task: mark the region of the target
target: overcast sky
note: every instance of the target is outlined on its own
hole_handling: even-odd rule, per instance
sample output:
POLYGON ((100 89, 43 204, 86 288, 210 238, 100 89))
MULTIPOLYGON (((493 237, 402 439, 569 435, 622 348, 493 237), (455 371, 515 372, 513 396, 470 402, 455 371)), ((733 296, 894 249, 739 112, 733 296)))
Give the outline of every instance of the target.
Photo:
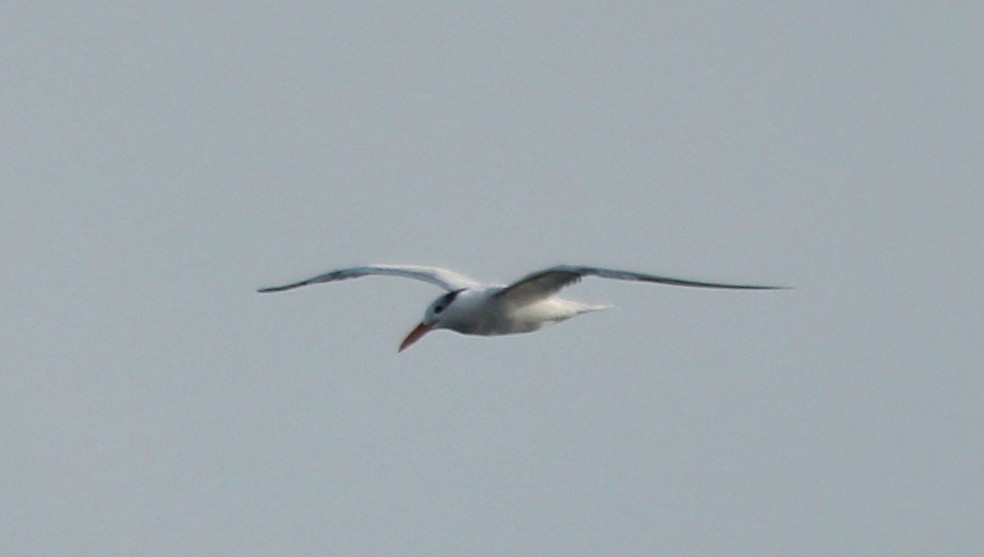
POLYGON ((5 7, 0 44, 0 554, 6 556, 418 556, 721 556, 977 556, 984 545, 984 181, 984 8, 975 3, 617 3, 199 3, 15 2, 5 7), (564 293, 573 299, 617 306, 533 334, 485 339, 439 331, 398 355, 395 348, 440 291, 426 283, 374 277, 266 296, 254 289, 364 262, 444 265, 483 280, 508 281, 555 262, 605 265, 698 279, 792 285, 791 291, 733 293, 589 279, 564 293))

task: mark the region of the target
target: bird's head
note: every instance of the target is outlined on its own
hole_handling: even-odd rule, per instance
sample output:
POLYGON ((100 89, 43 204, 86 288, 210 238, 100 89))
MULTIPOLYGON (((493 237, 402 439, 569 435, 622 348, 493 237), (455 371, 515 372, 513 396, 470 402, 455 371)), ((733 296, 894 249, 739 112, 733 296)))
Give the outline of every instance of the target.
POLYGON ((456 290, 447 293, 439 297, 430 304, 426 310, 423 320, 410 332, 400 345, 399 350, 401 352, 432 330, 438 329, 447 328, 447 322, 445 318, 447 310, 454 302, 458 294, 463 290, 456 290))

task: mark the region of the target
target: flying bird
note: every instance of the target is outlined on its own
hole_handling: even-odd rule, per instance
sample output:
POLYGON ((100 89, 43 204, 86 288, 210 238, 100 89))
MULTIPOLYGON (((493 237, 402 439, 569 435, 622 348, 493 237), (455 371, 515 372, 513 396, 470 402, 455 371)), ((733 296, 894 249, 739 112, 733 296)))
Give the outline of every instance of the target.
POLYGON ((609 306, 587 304, 561 298, 555 295, 562 289, 575 283, 588 276, 612 279, 692 287, 743 290, 769 290, 786 288, 778 286, 744 285, 697 281, 607 268, 570 265, 559 265, 531 273, 508 285, 484 284, 456 272, 440 268, 411 265, 369 265, 335 270, 287 285, 259 288, 260 293, 279 292, 309 285, 374 275, 402 277, 430 283, 447 291, 428 306, 422 320, 405 338, 399 346, 400 353, 432 330, 447 329, 463 334, 487 336, 523 333, 535 331, 546 325, 560 322, 583 313, 605 309, 609 306))

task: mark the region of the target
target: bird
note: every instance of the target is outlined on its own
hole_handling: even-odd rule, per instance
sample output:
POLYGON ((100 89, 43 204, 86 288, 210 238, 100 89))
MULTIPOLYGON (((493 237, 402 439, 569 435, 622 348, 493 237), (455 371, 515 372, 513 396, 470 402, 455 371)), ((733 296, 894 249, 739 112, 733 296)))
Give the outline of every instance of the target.
POLYGON ((419 280, 446 290, 426 308, 423 319, 401 342, 397 352, 402 352, 432 330, 445 329, 467 335, 493 336, 533 332, 547 325, 558 323, 581 314, 607 309, 611 306, 590 304, 564 299, 556 296, 562 289, 578 282, 585 277, 592 277, 690 287, 741 290, 775 290, 789 287, 707 282, 609 268, 577 265, 557 265, 530 273, 510 284, 485 284, 452 270, 429 266, 375 264, 338 269, 293 283, 257 289, 261 293, 280 292, 314 284, 332 282, 367 276, 390 276, 419 280))

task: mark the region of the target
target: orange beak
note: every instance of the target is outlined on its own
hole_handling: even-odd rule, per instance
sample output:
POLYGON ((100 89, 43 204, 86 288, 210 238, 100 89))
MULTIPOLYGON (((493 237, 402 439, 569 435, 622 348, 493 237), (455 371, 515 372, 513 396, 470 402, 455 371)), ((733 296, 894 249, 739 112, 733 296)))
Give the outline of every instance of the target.
POLYGON ((401 352, 432 330, 432 326, 421 323, 412 330, 402 342, 399 348, 398 352, 401 352))

